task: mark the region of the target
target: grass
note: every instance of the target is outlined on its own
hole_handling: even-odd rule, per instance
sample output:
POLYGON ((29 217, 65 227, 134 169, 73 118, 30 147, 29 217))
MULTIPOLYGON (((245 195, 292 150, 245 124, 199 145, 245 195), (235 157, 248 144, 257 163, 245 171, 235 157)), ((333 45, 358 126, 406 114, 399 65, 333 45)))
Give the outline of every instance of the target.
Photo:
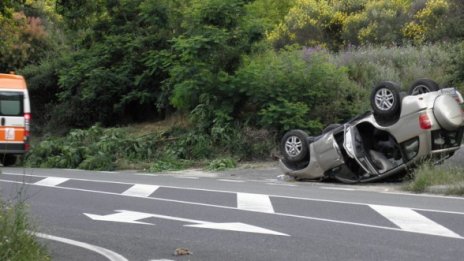
POLYGON ((235 160, 231 158, 219 158, 210 162, 206 168, 207 170, 212 171, 221 171, 237 167, 237 164, 235 160))
POLYGON ((450 195, 464 196, 464 170, 461 168, 446 166, 435 166, 429 163, 425 163, 418 168, 414 172, 413 178, 402 187, 406 190, 417 193, 425 193, 423 192, 436 193, 450 195))
POLYGON ((40 261, 51 260, 43 246, 39 244, 36 238, 29 232, 32 226, 29 221, 27 210, 27 208, 24 202, 11 203, 5 202, 0 199, 0 260, 18 261, 27 260, 33 260, 40 261))

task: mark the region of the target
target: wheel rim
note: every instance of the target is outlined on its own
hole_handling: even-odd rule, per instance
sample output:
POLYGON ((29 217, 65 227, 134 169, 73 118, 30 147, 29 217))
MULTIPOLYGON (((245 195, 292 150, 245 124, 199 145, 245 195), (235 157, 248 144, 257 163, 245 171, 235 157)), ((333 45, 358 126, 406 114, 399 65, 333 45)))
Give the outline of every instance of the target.
POLYGON ((427 86, 423 85, 419 85, 415 87, 414 88, 411 93, 413 95, 417 95, 427 93, 431 91, 427 86))
POLYGON ((393 107, 395 100, 394 95, 392 91, 386 88, 381 88, 383 89, 378 90, 375 95, 375 104, 377 108, 383 111, 385 111, 389 110, 393 107))
POLYGON ((295 136, 292 136, 288 138, 285 144, 285 150, 288 155, 293 157, 297 156, 302 152, 303 144, 300 138, 299 138, 295 136))

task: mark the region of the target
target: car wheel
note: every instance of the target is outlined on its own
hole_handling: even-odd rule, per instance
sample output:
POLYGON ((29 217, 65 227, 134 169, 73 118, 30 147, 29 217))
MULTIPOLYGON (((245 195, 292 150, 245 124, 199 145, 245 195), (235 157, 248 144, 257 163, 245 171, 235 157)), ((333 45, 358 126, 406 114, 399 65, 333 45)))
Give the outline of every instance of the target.
POLYGON ((5 155, 1 155, 1 159, 0 160, 3 166, 10 166, 15 164, 16 162, 16 156, 14 155, 7 154, 5 155))
POLYGON ((306 158, 308 154, 308 136, 305 131, 299 130, 289 130, 283 137, 281 141, 280 148, 283 155, 286 160, 293 163, 298 162, 306 158))
POLYGON ((401 104, 400 93, 400 88, 396 83, 387 81, 388 82, 383 82, 376 86, 373 90, 371 96, 371 106, 373 110, 375 115, 380 116, 383 118, 395 117, 399 113, 401 104))
POLYGON ((425 93, 441 90, 438 84, 435 81, 427 79, 421 79, 416 81, 411 85, 411 86, 408 92, 409 95, 419 95, 425 93))
POLYGON ((323 129, 322 134, 324 134, 328 132, 341 126, 341 124, 330 124, 325 128, 323 129))

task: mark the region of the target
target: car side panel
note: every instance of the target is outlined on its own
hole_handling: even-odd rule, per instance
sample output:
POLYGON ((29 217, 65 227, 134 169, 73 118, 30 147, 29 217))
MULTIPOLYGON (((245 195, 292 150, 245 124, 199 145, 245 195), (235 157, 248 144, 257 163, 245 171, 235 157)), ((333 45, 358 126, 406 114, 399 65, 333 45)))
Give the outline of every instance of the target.
POLYGON ((316 158, 315 159, 318 163, 323 171, 331 169, 344 163, 343 158, 334 137, 333 132, 329 132, 316 141, 314 144, 315 157, 312 157, 312 159, 316 158))
POLYGON ((323 178, 326 171, 333 168, 338 166, 344 164, 343 158, 340 151, 336 146, 338 146, 331 131, 309 145, 310 159, 309 164, 305 168, 298 170, 289 169, 281 159, 279 163, 281 168, 285 174, 301 179, 314 179, 323 178))

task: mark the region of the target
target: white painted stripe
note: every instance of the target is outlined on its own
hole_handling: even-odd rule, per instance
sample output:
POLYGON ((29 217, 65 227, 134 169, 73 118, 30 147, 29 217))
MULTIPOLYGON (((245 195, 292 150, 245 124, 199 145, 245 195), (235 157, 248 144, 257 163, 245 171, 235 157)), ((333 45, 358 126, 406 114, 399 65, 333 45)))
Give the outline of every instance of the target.
POLYGON ((369 206, 380 214, 388 219, 399 227, 403 230, 411 232, 433 235, 455 238, 462 238, 461 236, 455 233, 447 228, 408 208, 386 206, 376 205, 371 205, 369 206))
POLYGON ((274 213, 274 210, 271 202, 269 196, 261 194, 239 193, 237 193, 237 208, 240 209, 261 212, 270 213, 274 213))
POLYGON ((134 185, 122 193, 124 195, 132 196, 147 197, 149 196, 159 188, 159 186, 152 185, 136 184, 134 185))
POLYGON ((294 187, 298 185, 295 185, 291 184, 277 183, 264 183, 267 185, 272 185, 283 186, 294 187))
POLYGON ((321 189, 334 190, 350 191, 355 191, 355 189, 346 188, 332 187, 320 187, 321 189))
POLYGON ((72 245, 80 247, 97 253, 103 256, 109 260, 112 261, 128 261, 126 258, 119 254, 108 249, 83 242, 78 241, 66 238, 56 236, 40 233, 32 233, 36 236, 45 239, 57 241, 63 243, 72 245))
MULTIPOLYGON (((369 206, 369 203, 359 202, 353 202, 338 200, 331 200, 319 198, 300 197, 279 195, 280 194, 269 194, 269 196, 280 198, 301 200, 318 202, 337 203, 345 204, 350 205, 365 206, 369 206)), ((405 193, 396 193, 376 192, 372 193, 389 194, 395 194, 414 197, 430 198, 451 199, 455 199, 460 201, 464 201, 464 197, 458 197, 440 196, 427 194, 425 195, 405 193)), ((188 187, 163 185, 164 188, 169 188, 189 190, 211 192, 215 192, 236 194, 236 191, 227 190, 209 189, 198 188, 189 186, 188 187)), ((452 214, 464 215, 464 212, 433 209, 417 208, 407 206, 413 210, 429 212, 452 214)), ((129 185, 133 185, 133 183, 122 182, 105 180, 85 179, 81 178, 72 178, 72 180, 85 181, 100 183, 120 184, 129 185)), ((26 176, 31 177, 46 178, 46 176, 40 175, 29 174, 8 172, 4 172, 1 174, 5 175, 26 176)), ((296 186, 296 185, 287 184, 283 183, 265 183, 268 185, 296 186)), ((11 183, 23 184, 23 182, 18 182, 7 180, 0 179, 0 182, 11 183)), ((97 193, 99 191, 77 189, 75 190, 82 191, 86 191, 93 192, 97 193)), ((108 193, 112 195, 116 194, 120 195, 120 193, 108 193)), ((35 183, 24 183, 33 185, 35 183)), ((66 188, 59 188, 62 189, 68 189, 66 188)), ((372 192, 371 190, 366 192, 372 192)))
POLYGON ((67 178, 51 177, 47 177, 47 178, 41 180, 35 183, 35 185, 46 186, 56 186, 61 184, 71 179, 67 178))
POLYGON ((183 176, 174 176, 175 178, 184 179, 199 179, 199 177, 195 177, 183 176))
POLYGON ((218 179, 218 181, 230 182, 241 183, 246 182, 242 180, 237 180, 227 179, 218 179))
MULTIPOLYGON (((326 222, 337 224, 353 225, 354 226, 372 228, 385 230, 389 231, 408 232, 397 228, 365 224, 353 222, 321 218, 317 217, 297 215, 293 214, 283 213, 275 212, 277 213, 267 213, 273 215, 284 217, 291 217, 299 219, 326 222)), ((144 199, 156 201, 177 203, 182 204, 209 207, 221 209, 237 210, 242 211, 247 211, 254 212, 253 210, 239 209, 234 207, 224 206, 202 203, 185 201, 151 197, 139 197, 144 199)), ((118 193, 90 190, 74 188, 62 187, 55 187, 52 189, 57 189, 64 190, 84 192, 99 194, 103 195, 126 196, 118 193)), ((332 202, 355 205, 361 205, 365 206, 368 204, 353 203, 338 201, 320 200, 308 198, 304 200, 317 201, 328 202, 332 202)), ((455 214, 464 215, 464 212, 455 212, 435 210, 419 209, 415 209, 417 210, 441 213, 455 214)), ((0 182, 22 185, 25 184, 22 182, 7 180, 0 179, 0 182)), ((282 197, 280 198, 299 199, 303 199, 305 198, 287 197, 282 197)), ((463 240, 464 237, 460 237, 459 240, 463 240)), ((271 195, 275 197, 280 197, 277 195, 271 195)), ((27 184, 34 185, 33 183, 25 183, 27 184)), ((203 191, 209 191, 208 189, 203 191)), ((181 189, 181 187, 177 187, 181 189)))

